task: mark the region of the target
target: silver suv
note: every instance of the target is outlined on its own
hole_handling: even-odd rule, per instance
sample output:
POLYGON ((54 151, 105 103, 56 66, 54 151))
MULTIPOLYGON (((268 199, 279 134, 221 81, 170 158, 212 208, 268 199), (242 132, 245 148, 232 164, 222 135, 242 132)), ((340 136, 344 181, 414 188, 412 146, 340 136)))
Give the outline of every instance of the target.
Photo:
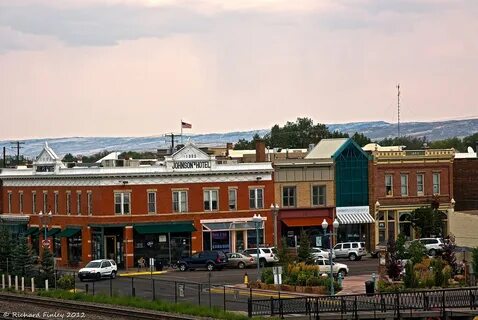
POLYGON ((352 261, 356 260, 360 260, 361 258, 367 254, 365 247, 365 243, 363 242, 345 242, 341 243, 337 243, 334 247, 334 253, 337 258, 348 258, 352 261))
POLYGON ((433 256, 434 256, 438 253, 440 253, 443 251, 444 243, 443 239, 439 238, 423 238, 415 240, 423 244, 425 247, 428 255, 433 256))
MULTIPOLYGON (((265 267, 268 264, 272 264, 279 261, 278 257, 277 256, 277 250, 273 247, 259 247, 259 262, 261 267, 265 267)), ((251 248, 244 250, 243 253, 246 253, 250 255, 255 258, 257 257, 257 248, 251 248)))

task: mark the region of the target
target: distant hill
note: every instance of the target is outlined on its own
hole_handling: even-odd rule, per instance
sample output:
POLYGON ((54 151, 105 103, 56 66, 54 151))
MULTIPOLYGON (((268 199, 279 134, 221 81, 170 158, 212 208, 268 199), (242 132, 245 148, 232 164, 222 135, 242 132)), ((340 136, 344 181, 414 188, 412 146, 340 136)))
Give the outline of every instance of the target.
MULTIPOLYGON (((23 140, 24 144, 21 151, 23 155, 31 158, 38 155, 45 141, 55 150, 60 157, 67 153, 75 155, 90 155, 104 150, 113 151, 151 151, 168 147, 170 143, 170 139, 163 136, 151 136, 149 137, 71 137, 47 139, 35 139, 23 140)), ((468 120, 454 120, 434 122, 410 122, 401 124, 401 135, 424 137, 431 141, 455 137, 463 137, 478 132, 478 118, 468 120)), ((397 124, 380 121, 372 122, 359 122, 340 124, 328 124, 329 129, 348 133, 352 135, 356 132, 362 133, 374 140, 379 140, 397 135, 397 124)), ((266 129, 258 130, 224 133, 199 134, 183 137, 183 142, 190 140, 196 144, 209 146, 224 145, 228 142, 236 143, 240 138, 250 140, 257 132, 261 137, 270 131, 266 129)), ((0 146, 9 146, 8 154, 12 155, 16 153, 10 149, 10 141, 0 141, 0 146)))

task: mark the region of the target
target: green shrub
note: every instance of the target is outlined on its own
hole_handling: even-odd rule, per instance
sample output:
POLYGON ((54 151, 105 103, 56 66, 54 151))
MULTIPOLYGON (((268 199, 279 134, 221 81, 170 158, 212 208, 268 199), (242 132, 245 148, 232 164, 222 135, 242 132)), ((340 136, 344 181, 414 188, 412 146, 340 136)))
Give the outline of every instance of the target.
POLYGON ((420 263, 422 260, 425 254, 426 250, 425 246, 419 241, 413 241, 410 245, 408 251, 410 258, 411 262, 414 264, 420 263))
POLYGON ((62 275, 57 281, 57 286, 59 289, 68 290, 72 289, 74 288, 75 280, 73 275, 62 275))
POLYGON ((387 282, 383 280, 379 280, 377 286, 379 292, 384 293, 394 293, 399 292, 404 290, 404 288, 402 284, 396 283, 387 282))
POLYGON ((406 263, 405 270, 404 282, 405 288, 417 288, 418 286, 418 280, 412 263, 410 261, 406 263))
POLYGON ((319 278, 315 277, 311 277, 307 279, 306 284, 308 286, 319 286, 323 285, 323 283, 319 278))
POLYGON ((443 260, 440 258, 432 259, 431 266, 433 269, 434 285, 438 287, 442 287, 444 283, 444 275, 443 271, 444 265, 443 260))

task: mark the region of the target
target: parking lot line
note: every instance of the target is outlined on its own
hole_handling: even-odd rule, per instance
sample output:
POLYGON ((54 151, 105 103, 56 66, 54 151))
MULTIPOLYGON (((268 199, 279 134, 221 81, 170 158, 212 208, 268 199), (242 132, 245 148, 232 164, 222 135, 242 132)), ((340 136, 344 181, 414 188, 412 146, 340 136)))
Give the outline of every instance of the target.
POLYGON ((151 273, 152 272, 143 271, 145 272, 136 272, 124 273, 118 274, 118 276, 123 277, 137 276, 150 275, 158 275, 163 274, 168 272, 166 271, 155 271, 151 273))
MULTIPOLYGON (((251 292, 247 291, 238 289, 229 288, 225 288, 227 289, 225 290, 226 294, 236 295, 237 294, 245 296, 249 296, 251 292)), ((278 298, 280 294, 273 292, 258 292, 253 290, 252 293, 253 296, 267 297, 271 297, 278 298)), ((224 289, 222 288, 211 288, 211 292, 213 293, 222 294, 224 293, 224 289)), ((284 294, 281 291, 280 297, 283 298, 291 298, 298 297, 292 295, 284 294)))

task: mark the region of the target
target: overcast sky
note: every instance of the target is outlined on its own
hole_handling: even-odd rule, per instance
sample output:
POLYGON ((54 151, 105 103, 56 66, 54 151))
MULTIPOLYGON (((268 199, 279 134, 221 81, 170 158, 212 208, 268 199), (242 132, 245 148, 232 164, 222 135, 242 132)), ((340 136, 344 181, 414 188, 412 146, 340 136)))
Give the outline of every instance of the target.
POLYGON ((189 133, 223 132, 266 128, 305 116, 322 123, 338 123, 375 120, 396 122, 397 82, 401 85, 402 122, 478 117, 477 95, 478 59, 478 0, 468 0, 174 0, 0 0, 0 139, 14 139, 77 136, 139 136, 178 132, 181 119, 193 125, 189 133))

